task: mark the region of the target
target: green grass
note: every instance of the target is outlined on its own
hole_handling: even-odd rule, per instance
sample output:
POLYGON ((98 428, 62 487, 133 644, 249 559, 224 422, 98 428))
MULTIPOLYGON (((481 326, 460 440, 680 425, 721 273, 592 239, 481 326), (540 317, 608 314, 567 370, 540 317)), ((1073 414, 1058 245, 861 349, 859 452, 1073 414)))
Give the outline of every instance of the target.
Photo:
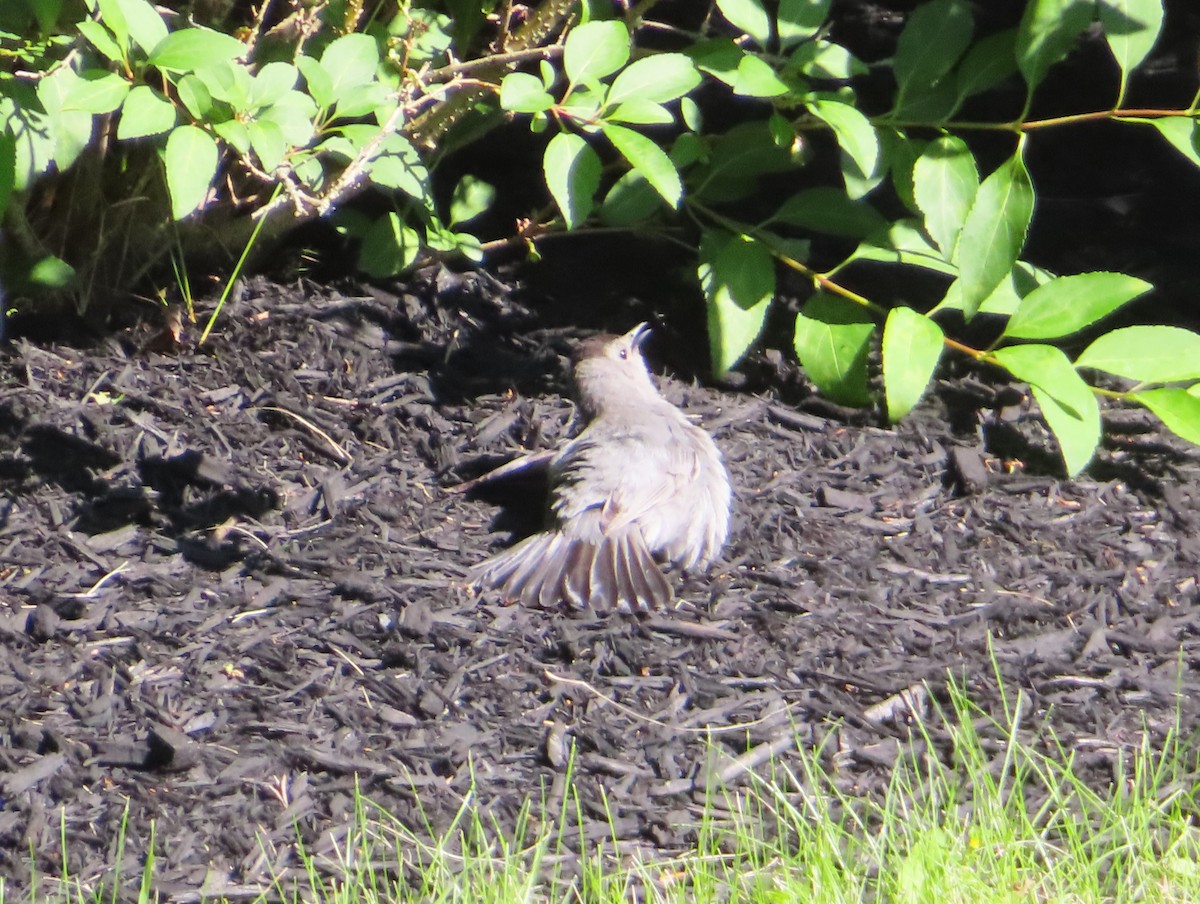
MULTIPOLYGON (((841 787, 832 756, 810 749, 772 763, 735 789, 712 789, 693 849, 651 859, 608 843, 587 847, 575 836, 579 803, 568 793, 557 808, 531 799, 513 830, 499 831, 468 795, 453 825, 435 838, 427 828, 414 831, 362 799, 356 824, 334 862, 317 861, 302 851, 297 868, 259 899, 360 904, 394 901, 465 902, 488 904, 535 901, 590 902, 805 902, 972 902, 1200 902, 1200 830, 1194 827, 1197 753, 1178 726, 1154 749, 1148 744, 1113 753, 1113 782, 1102 790, 1090 786, 1077 775, 1074 752, 1057 743, 1052 733, 1022 724, 1026 707, 1018 694, 1002 713, 985 716, 952 686, 947 708, 914 725, 918 743, 899 759, 884 791, 861 795, 841 787), (403 863, 401 875, 378 865, 403 863)), ((88 889, 65 874, 57 883, 41 883, 40 900, 93 904, 118 900, 111 889, 88 889)), ((141 878, 139 900, 152 900, 152 858, 141 878)))

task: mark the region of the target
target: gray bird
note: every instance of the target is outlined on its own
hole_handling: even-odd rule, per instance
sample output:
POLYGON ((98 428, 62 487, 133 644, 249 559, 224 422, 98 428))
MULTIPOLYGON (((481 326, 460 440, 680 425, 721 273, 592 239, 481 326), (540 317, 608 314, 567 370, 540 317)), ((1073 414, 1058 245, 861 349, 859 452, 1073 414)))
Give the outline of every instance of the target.
POLYGON ((588 423, 585 429, 550 458, 549 469, 551 492, 547 528, 478 565, 469 577, 475 590, 496 588, 505 599, 543 607, 561 605, 598 610, 647 611, 669 605, 675 596, 659 562, 690 571, 704 567, 716 556, 727 539, 732 488, 720 453, 711 438, 658 393, 640 350, 649 328, 644 322, 622 336, 600 335, 584 340, 576 350, 574 374, 579 406, 588 423))

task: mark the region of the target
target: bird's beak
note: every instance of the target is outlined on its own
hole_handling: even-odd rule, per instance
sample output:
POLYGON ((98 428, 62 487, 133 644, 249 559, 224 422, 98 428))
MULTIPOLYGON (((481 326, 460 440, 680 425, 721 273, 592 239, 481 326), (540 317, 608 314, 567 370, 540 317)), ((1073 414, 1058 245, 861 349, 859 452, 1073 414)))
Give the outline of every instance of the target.
POLYGON ((644 341, 649 337, 651 330, 650 325, 646 322, 642 322, 636 326, 626 334, 634 348, 640 349, 644 341))

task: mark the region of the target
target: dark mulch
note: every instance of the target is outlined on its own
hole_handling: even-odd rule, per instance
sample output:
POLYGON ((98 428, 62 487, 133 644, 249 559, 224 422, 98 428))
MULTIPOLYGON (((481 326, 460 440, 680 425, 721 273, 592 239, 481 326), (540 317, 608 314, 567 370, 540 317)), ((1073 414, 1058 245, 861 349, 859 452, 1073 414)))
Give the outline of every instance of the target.
MULTIPOLYGON (((1066 482, 1037 471, 1051 447, 1033 411, 977 373, 948 379, 912 419, 890 431, 826 410, 668 381, 666 391, 715 432, 737 486, 735 535, 711 576, 689 580, 681 609, 646 620, 525 610, 472 599, 461 584, 467 569, 505 541, 521 513, 443 490, 520 450, 551 446, 571 429, 563 366, 571 332, 538 327, 491 279, 438 273, 398 296, 252 284, 206 350, 149 351, 153 331, 123 334, 87 348, 17 343, 4 353, 0 411, 0 700, 0 868, 12 896, 37 873, 58 876, 65 834, 73 877, 95 883, 113 863, 125 822, 125 877, 137 873, 154 820, 158 892, 186 901, 202 891, 248 893, 297 868, 296 833, 318 858, 334 857, 354 816, 355 787, 418 832, 444 829, 465 801, 505 830, 530 796, 558 804, 571 748, 585 836, 662 854, 688 848, 711 781, 737 788, 772 755, 786 763, 801 744, 822 744, 840 782, 863 793, 881 787, 909 737, 897 695, 926 681, 936 700, 955 677, 987 712, 1003 713, 997 676, 1030 699, 1029 730, 1049 722, 1097 786, 1113 781, 1118 757, 1200 716, 1197 590, 1200 457, 1136 414, 1114 413, 1114 437, 1087 478, 1066 482)), ((623 330, 648 311, 609 325, 623 330)))

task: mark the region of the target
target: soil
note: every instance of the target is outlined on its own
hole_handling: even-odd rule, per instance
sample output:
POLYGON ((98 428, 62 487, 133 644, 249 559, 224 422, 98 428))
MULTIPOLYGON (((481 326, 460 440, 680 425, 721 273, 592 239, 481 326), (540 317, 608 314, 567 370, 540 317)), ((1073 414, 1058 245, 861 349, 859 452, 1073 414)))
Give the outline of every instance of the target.
MULTIPOLYGON (((621 855, 665 856, 694 847, 699 816, 778 764, 794 764, 798 746, 817 749, 840 785, 858 795, 883 788, 899 755, 921 742, 911 726, 959 684, 983 713, 1000 720, 1023 698, 1022 734, 1040 745, 1049 726, 1096 788, 1118 781, 1121 758, 1200 718, 1197 504, 1200 499, 1200 452, 1159 432, 1148 414, 1107 411, 1108 441, 1087 476, 1060 480, 1050 438, 1023 393, 970 370, 944 375, 913 417, 891 430, 783 388, 800 382, 785 356, 767 352, 757 366, 777 369, 776 390, 730 392, 667 377, 662 390, 716 436, 737 488, 734 535, 712 571, 683 581, 678 609, 640 618, 530 609, 470 595, 462 581, 469 568, 531 527, 541 501, 536 487, 478 499, 446 489, 526 450, 550 448, 574 430, 564 356, 581 332, 528 309, 517 285, 433 270, 394 294, 378 289, 250 282, 206 346, 153 325, 84 345, 12 343, 0 359, 0 697, 0 874, 13 901, 30 890, 31 872, 51 892, 67 840, 69 874, 86 887, 135 882, 153 836, 155 891, 168 900, 247 896, 303 873, 298 842, 323 870, 334 870, 355 817, 356 790, 421 838, 444 831, 464 809, 511 833, 530 799, 556 815, 566 795, 572 839, 609 839, 621 855)), ((652 359, 680 357, 670 323, 657 325, 652 359)), ((621 331, 656 312, 635 305, 597 324, 621 331)), ((952 757, 950 739, 934 729, 933 754, 952 757)))

